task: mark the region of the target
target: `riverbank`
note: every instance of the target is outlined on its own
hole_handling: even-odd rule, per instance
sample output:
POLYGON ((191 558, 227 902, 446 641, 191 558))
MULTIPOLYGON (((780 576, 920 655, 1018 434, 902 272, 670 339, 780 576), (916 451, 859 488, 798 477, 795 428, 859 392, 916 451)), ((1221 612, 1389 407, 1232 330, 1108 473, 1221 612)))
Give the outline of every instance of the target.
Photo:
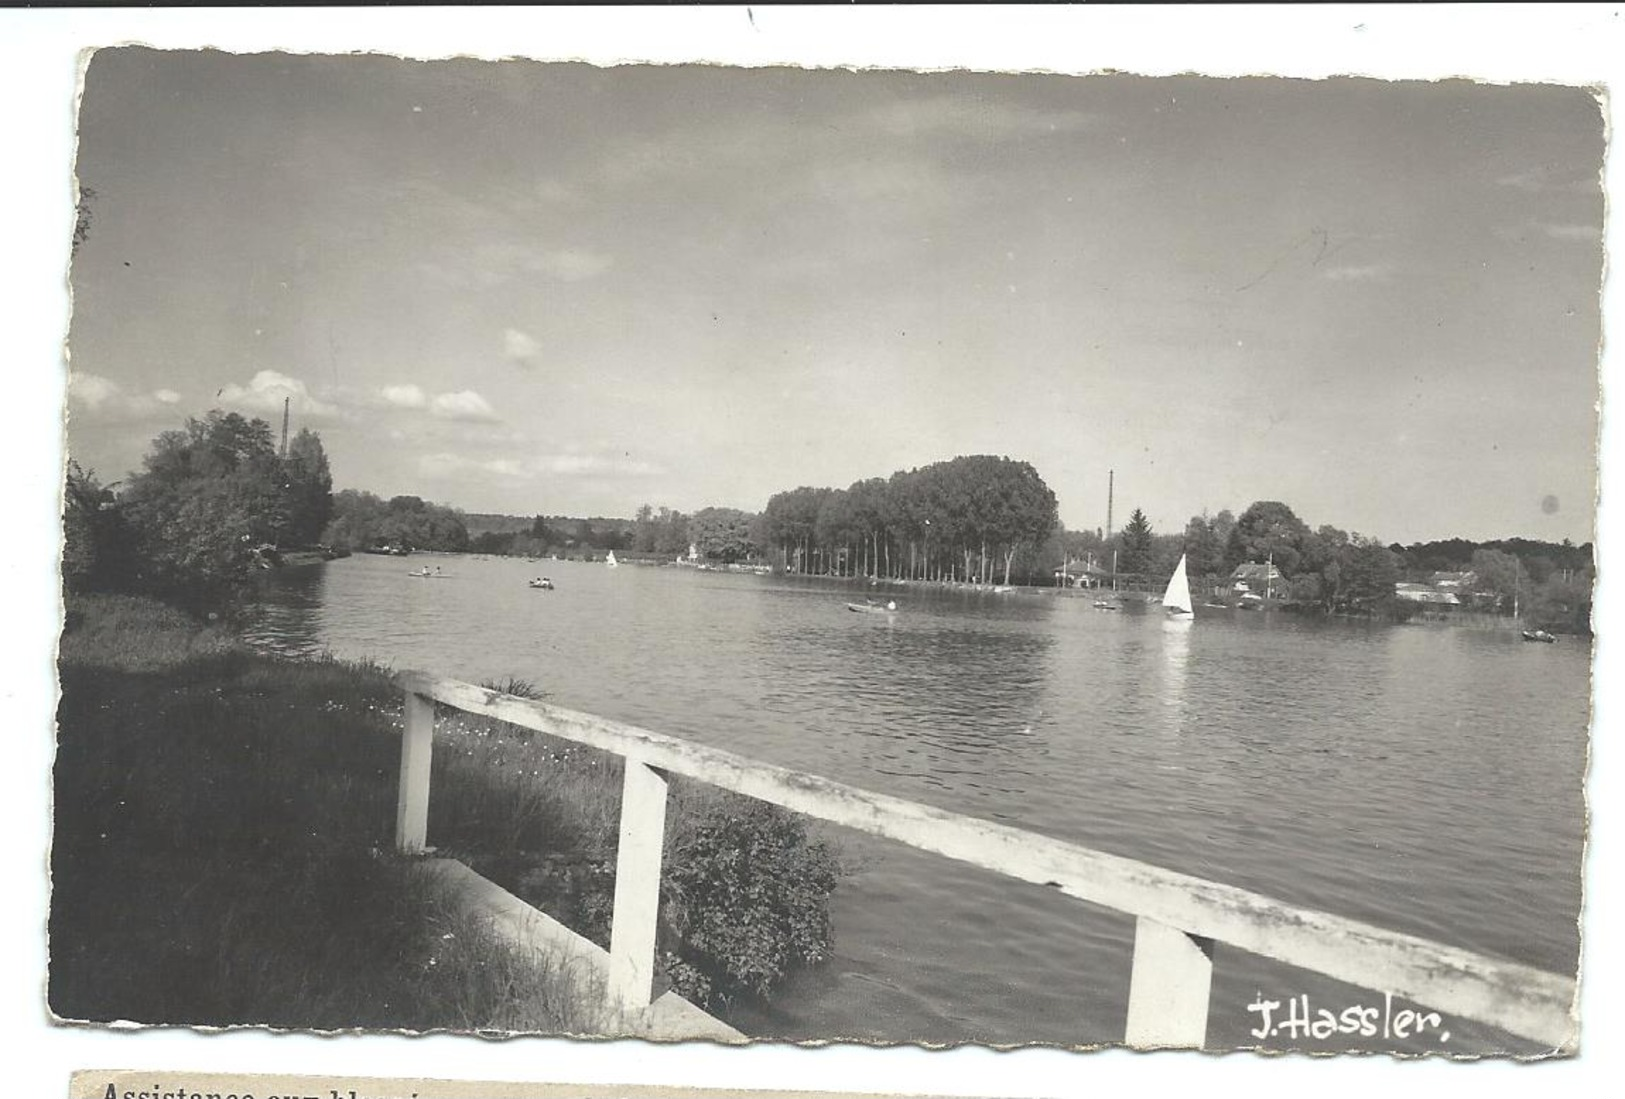
MULTIPOLYGON (((302 1029, 442 1029, 591 1034, 596 1027, 567 973, 503 944, 413 860, 392 854, 401 702, 387 670, 367 663, 279 659, 246 651, 225 631, 148 600, 99 596, 72 600, 61 647, 52 875, 50 1006, 61 1018, 218 1026, 253 1024, 302 1029)), ((435 754, 431 843, 592 937, 610 909, 619 767, 566 752, 546 739, 473 719, 445 722, 435 754)), ((787 817, 776 834, 743 808, 678 790, 668 840, 667 919, 666 982, 698 1000, 768 992, 790 966, 820 960, 829 950, 827 900, 835 881, 834 856, 787 817), (753 914, 705 901, 742 884, 786 933, 750 942, 727 939, 726 928, 746 926, 753 914), (718 869, 752 835, 767 835, 780 861, 759 858, 781 885, 718 869)))

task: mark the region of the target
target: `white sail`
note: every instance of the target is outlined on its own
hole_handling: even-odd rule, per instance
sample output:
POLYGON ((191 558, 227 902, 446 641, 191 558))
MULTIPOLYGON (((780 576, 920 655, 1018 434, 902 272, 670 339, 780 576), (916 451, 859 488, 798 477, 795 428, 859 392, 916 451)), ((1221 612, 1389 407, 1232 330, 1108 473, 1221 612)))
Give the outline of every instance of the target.
POLYGON ((613 550, 609 550, 606 562, 606 564, 611 567, 616 567, 618 564, 613 550))
POLYGON ((1162 598, 1162 603, 1165 609, 1172 614, 1187 615, 1193 614, 1188 582, 1186 557, 1183 553, 1162 598))

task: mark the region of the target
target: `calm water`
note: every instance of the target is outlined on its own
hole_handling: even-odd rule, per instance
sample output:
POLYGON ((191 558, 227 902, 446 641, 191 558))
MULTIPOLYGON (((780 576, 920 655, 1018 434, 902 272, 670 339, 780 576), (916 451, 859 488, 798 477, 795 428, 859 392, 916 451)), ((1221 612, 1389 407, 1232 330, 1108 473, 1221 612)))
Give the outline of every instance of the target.
MULTIPOLYGON (((1216 610, 1183 632, 1168 631, 1157 615, 1094 610, 1089 600, 1046 594, 904 593, 897 617, 847 613, 848 585, 674 569, 415 556, 445 569, 445 579, 413 580, 403 560, 365 556, 269 578, 253 639, 284 652, 328 651, 477 681, 518 675, 539 685, 556 702, 955 811, 1011 824, 1394 929, 1572 975, 1577 967, 1590 661, 1584 641, 1529 646, 1512 633, 1441 627, 1370 627, 1216 610), (530 591, 524 580, 545 570, 558 590, 530 591)), ((758 1035, 936 1042, 1099 1042, 1121 1038, 1133 927, 1126 918, 899 846, 837 831, 852 873, 836 895, 837 959, 797 980, 771 1011, 735 1020, 758 1035)), ((1251 1000, 1307 993, 1318 1007, 1379 1003, 1381 999, 1219 947, 1209 1042, 1253 1046, 1251 1000)), ((1455 1024, 1448 1051, 1506 1047, 1504 1040, 1455 1024)))

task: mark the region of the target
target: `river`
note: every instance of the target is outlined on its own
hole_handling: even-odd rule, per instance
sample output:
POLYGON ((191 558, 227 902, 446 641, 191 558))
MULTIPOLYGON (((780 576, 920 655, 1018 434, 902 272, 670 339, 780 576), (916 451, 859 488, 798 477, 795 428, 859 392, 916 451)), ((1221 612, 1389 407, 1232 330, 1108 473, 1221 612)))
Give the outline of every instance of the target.
MULTIPOLYGON (((1580 638, 1530 646, 1509 630, 1325 622, 1287 614, 1204 611, 1188 630, 1169 631, 1156 613, 1106 612, 1068 594, 901 591, 897 616, 847 613, 853 584, 697 570, 421 555, 409 559, 364 556, 268 576, 249 635, 256 644, 285 653, 329 652, 476 681, 516 676, 537 684, 551 701, 887 793, 1043 833, 1410 934, 1572 975, 1578 966, 1591 648, 1580 638), (525 580, 545 570, 557 590, 531 591, 525 580), (446 574, 432 581, 407 575, 426 561, 446 574)), ((851 870, 835 896, 836 959, 795 979, 771 1008, 738 1012, 735 1024, 760 1037, 881 1041, 1088 1044, 1121 1039, 1133 929, 1130 919, 885 841, 834 830, 851 870)), ((1209 1044, 1306 1048, 1523 1049, 1477 1026, 1454 1024, 1447 1044, 1257 1039, 1255 999, 1311 995, 1317 1008, 1382 1003, 1380 998, 1218 948, 1209 1044)))

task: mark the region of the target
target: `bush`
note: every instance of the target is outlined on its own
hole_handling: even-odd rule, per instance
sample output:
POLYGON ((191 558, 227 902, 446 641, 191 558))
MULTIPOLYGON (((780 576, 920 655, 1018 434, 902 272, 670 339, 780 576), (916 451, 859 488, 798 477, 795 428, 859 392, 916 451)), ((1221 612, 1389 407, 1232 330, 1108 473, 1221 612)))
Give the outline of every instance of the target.
POLYGON ((661 896, 667 942, 662 943, 662 961, 675 990, 692 1001, 711 1007, 742 996, 765 997, 794 966, 821 963, 831 955, 833 940, 828 901, 837 884, 838 866, 834 851, 825 841, 810 839, 804 821, 779 807, 728 793, 709 799, 705 808, 679 821, 669 841, 661 896))

